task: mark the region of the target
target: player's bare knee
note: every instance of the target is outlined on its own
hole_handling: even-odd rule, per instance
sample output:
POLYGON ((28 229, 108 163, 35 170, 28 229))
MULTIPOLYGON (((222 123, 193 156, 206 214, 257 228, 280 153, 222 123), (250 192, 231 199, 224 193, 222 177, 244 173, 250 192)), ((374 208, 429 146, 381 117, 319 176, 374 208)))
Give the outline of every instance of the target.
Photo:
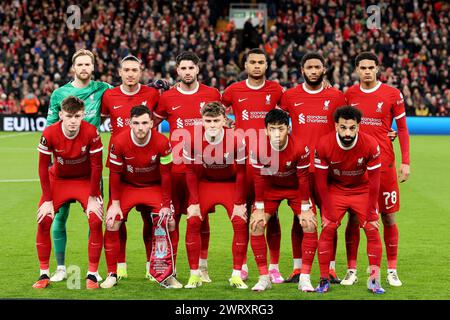
POLYGON ((258 224, 254 230, 251 230, 251 235, 254 236, 261 236, 265 234, 265 228, 262 224, 258 224))
POLYGON ((108 231, 117 231, 119 230, 122 223, 122 221, 115 221, 112 226, 108 226, 108 224, 106 228, 108 231))
POLYGON ((317 231, 316 227, 312 226, 307 226, 309 227, 302 227, 303 232, 308 233, 312 233, 317 231))
POLYGON ((382 219, 383 225, 388 226, 390 226, 395 225, 396 221, 395 216, 396 215, 392 213, 390 214, 383 214, 381 215, 382 219))

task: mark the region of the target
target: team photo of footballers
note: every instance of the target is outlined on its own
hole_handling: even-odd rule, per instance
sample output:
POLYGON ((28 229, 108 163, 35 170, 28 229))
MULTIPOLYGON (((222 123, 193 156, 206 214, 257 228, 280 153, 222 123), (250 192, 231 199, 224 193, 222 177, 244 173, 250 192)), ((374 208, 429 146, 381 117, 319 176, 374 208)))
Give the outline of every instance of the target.
MULTIPOLYGON (((94 46, 82 41, 84 28, 72 30, 73 45, 57 60, 67 68, 66 80, 47 88, 43 129, 27 136, 34 153, 17 159, 31 163, 20 177, 35 174, 34 182, 0 178, 1 189, 26 209, 27 230, 17 231, 24 243, 2 239, 10 245, 6 266, 12 273, 15 246, 28 246, 14 272, 27 274, 17 290, 5 297, 89 299, 281 299, 419 299, 420 268, 433 268, 432 264, 415 265, 440 249, 427 240, 434 229, 416 216, 434 210, 416 189, 423 191, 414 175, 416 165, 429 166, 424 157, 430 153, 437 163, 448 151, 444 135, 434 150, 419 154, 416 144, 425 149, 434 145, 412 135, 410 109, 415 107, 408 81, 398 80, 403 71, 393 76, 393 53, 377 35, 365 43, 352 44, 361 31, 332 37, 350 54, 341 60, 332 53, 333 40, 322 44, 334 29, 327 19, 302 19, 303 28, 293 35, 290 28, 297 26, 291 17, 313 11, 311 4, 322 6, 329 16, 337 13, 320 1, 265 4, 265 18, 274 15, 270 28, 260 15, 256 24, 249 17, 239 28, 231 18, 216 35, 210 18, 221 15, 208 1, 193 1, 190 13, 187 4, 161 4, 161 14, 156 3, 129 5, 125 11, 141 22, 143 37, 130 40, 103 24, 120 7, 90 4, 90 11, 105 17, 95 25, 116 40, 111 58, 96 47, 110 40, 96 38, 94 46), (317 37, 293 48, 286 45, 288 37, 302 37, 302 33, 317 37), (158 39, 158 48, 142 44, 146 32, 158 39), (179 47, 176 33, 168 32, 170 22, 184 31, 179 47), (31 183, 19 191, 7 190, 7 183, 31 183), (169 15, 178 10, 189 19, 176 22, 169 15), (314 25, 328 32, 314 36, 314 25), (165 22, 159 31, 155 22, 162 17, 165 22), (275 54, 282 44, 287 56, 275 54), (288 77, 282 65, 291 64, 288 77), (228 37, 232 38, 227 46, 220 41, 228 37), (414 240, 424 245, 415 251, 414 240), (201 26, 200 36, 194 31, 197 24, 201 26), (154 13, 140 16, 140 9, 154 13)), ((435 76, 433 95, 448 96, 448 78, 435 76)), ((442 21, 449 4, 433 8, 427 19, 442 21)), ((0 92, 11 87, 7 79, 0 81, 0 92)), ((0 53, 0 69, 5 71, 6 55, 0 53)), ((382 30, 359 25, 371 34, 382 30)), ((2 148, 26 148, 18 142, 2 148)), ((10 136, 1 132, 0 141, 8 141, 10 136)), ((85 32, 86 39, 96 32, 93 28, 85 32)), ((417 1, 428 11, 429 1, 417 1)), ((417 53, 426 61, 426 48, 417 53)), ((445 178, 435 188, 445 188, 445 178)), ((439 299, 450 299, 450 295, 440 294, 439 299)), ((33 53, 43 51, 36 43, 33 53)), ((425 298, 433 299, 432 288, 425 298)), ((18 10, 26 13, 27 3, 18 10)), ((123 24, 123 17, 112 23, 123 24)), ((221 1, 218 7, 229 7, 221 1)), ((450 60, 443 57, 448 68, 450 60)), ((420 82, 426 88, 432 84, 420 82)))

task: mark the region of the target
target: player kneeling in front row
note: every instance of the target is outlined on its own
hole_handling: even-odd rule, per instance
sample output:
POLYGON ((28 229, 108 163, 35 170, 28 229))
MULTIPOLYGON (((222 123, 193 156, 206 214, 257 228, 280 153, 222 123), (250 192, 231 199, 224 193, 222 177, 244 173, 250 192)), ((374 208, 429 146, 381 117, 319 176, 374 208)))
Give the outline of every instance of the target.
MULTIPOLYGON (((108 270, 108 275, 105 281, 101 284, 101 288, 110 288, 117 284, 117 264, 120 246, 119 239, 119 229, 121 224, 126 218, 131 209, 137 206, 146 207, 146 211, 161 215, 171 215, 171 183, 170 174, 172 159, 172 150, 168 138, 153 129, 153 122, 150 110, 144 105, 132 107, 131 114, 131 129, 123 132, 113 138, 110 150, 110 181, 111 197, 107 212, 105 238, 105 253, 108 270)), ((170 277, 162 285, 167 288, 181 288, 182 286, 174 277, 170 277)))
POLYGON ((380 178, 380 148, 375 139, 359 130, 362 114, 357 108, 346 106, 336 109, 334 116, 335 126, 337 132, 328 134, 320 139, 316 149, 315 161, 316 173, 316 182, 322 201, 322 229, 318 246, 318 251, 321 279, 316 291, 320 293, 326 292, 330 289, 329 271, 329 264, 333 248, 333 239, 336 230, 339 226, 343 217, 347 211, 357 215, 360 225, 364 229, 367 239, 367 252, 369 263, 370 274, 367 285, 369 290, 378 294, 385 292, 380 283, 379 274, 382 255, 382 246, 379 232, 378 211, 377 206, 380 178))
POLYGON ((43 133, 38 147, 39 155, 39 174, 42 191, 42 195, 37 216, 38 227, 36 241, 36 245, 40 266, 40 279, 32 286, 39 289, 46 288, 49 284, 49 259, 51 251, 51 244, 50 231, 55 213, 64 204, 72 200, 78 201, 82 206, 88 218, 90 232, 88 242, 89 268, 86 284, 87 289, 97 289, 98 285, 96 274, 103 244, 102 224, 103 212, 103 203, 100 193, 100 181, 102 173, 102 143, 96 127, 83 120, 84 114, 84 102, 72 95, 62 101, 59 116, 61 120, 45 129, 43 133), (53 154, 53 166, 49 168, 53 154))
POLYGON ((250 222, 251 234, 251 244, 260 275, 259 282, 251 289, 255 291, 263 291, 271 287, 267 265, 267 249, 265 235, 265 226, 270 217, 276 213, 282 201, 287 198, 289 206, 298 217, 303 230, 302 252, 303 262, 298 289, 307 292, 315 291, 310 281, 310 273, 311 267, 317 247, 317 220, 311 207, 310 200, 309 173, 310 159, 309 149, 306 145, 295 140, 289 133, 289 117, 287 113, 277 108, 268 112, 265 118, 266 132, 268 138, 259 140, 257 149, 251 149, 250 156, 250 161, 254 169, 255 193, 255 209, 252 213, 250 222))
POLYGON ((219 102, 209 102, 201 110, 203 126, 194 127, 194 133, 186 137, 193 137, 193 141, 185 141, 183 155, 186 160, 186 179, 190 195, 187 219, 186 246, 191 273, 188 283, 184 288, 195 288, 202 285, 199 267, 199 259, 201 247, 201 228, 202 220, 206 218, 208 212, 213 212, 216 205, 224 205, 232 224, 234 233, 232 245, 233 259, 233 271, 232 276, 229 280, 230 284, 240 289, 248 288, 241 278, 241 270, 248 243, 248 231, 245 204, 246 197, 245 190, 245 163, 246 157, 244 140, 236 137, 234 130, 223 128, 226 122, 225 107, 219 102))

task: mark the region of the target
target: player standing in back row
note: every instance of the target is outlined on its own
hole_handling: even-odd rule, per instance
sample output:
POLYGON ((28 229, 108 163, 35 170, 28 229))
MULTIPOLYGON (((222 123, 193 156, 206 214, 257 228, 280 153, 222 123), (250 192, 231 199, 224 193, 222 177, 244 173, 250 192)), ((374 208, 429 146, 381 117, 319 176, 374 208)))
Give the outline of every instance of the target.
MULTIPOLYGON (((391 286, 401 286, 402 284, 397 274, 398 230, 395 217, 400 208, 398 180, 402 183, 408 179, 410 172, 410 160, 409 135, 406 120, 406 116, 403 96, 399 90, 388 85, 382 83, 376 78, 379 70, 379 62, 377 56, 370 52, 363 52, 357 56, 355 61, 356 71, 360 79, 360 83, 353 86, 345 93, 348 103, 362 111, 361 131, 369 134, 376 139, 381 149, 381 159, 382 165, 380 190, 378 203, 384 227, 384 238, 388 263, 387 280, 391 286), (402 157, 401 165, 399 169, 397 178, 394 149, 388 133, 395 118, 396 122, 402 157)), ((347 227, 346 234, 348 269, 346 276, 341 284, 350 285, 357 281, 356 272, 356 265, 359 240, 359 229, 357 221, 353 215, 347 227)))

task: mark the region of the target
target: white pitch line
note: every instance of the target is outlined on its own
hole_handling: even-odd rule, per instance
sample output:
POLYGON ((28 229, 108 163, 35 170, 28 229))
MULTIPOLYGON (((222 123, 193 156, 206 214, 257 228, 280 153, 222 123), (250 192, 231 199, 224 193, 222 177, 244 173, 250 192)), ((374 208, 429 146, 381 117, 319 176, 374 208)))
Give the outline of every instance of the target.
MULTIPOLYGON (((37 178, 35 179, 8 179, 0 180, 0 183, 15 183, 32 182, 37 182, 40 180, 37 178)), ((108 177, 103 177, 104 180, 108 180, 110 178, 108 177)))
POLYGON ((37 132, 27 132, 25 133, 21 133, 6 135, 2 135, 1 134, 0 139, 7 138, 11 138, 20 136, 29 135, 37 132))

